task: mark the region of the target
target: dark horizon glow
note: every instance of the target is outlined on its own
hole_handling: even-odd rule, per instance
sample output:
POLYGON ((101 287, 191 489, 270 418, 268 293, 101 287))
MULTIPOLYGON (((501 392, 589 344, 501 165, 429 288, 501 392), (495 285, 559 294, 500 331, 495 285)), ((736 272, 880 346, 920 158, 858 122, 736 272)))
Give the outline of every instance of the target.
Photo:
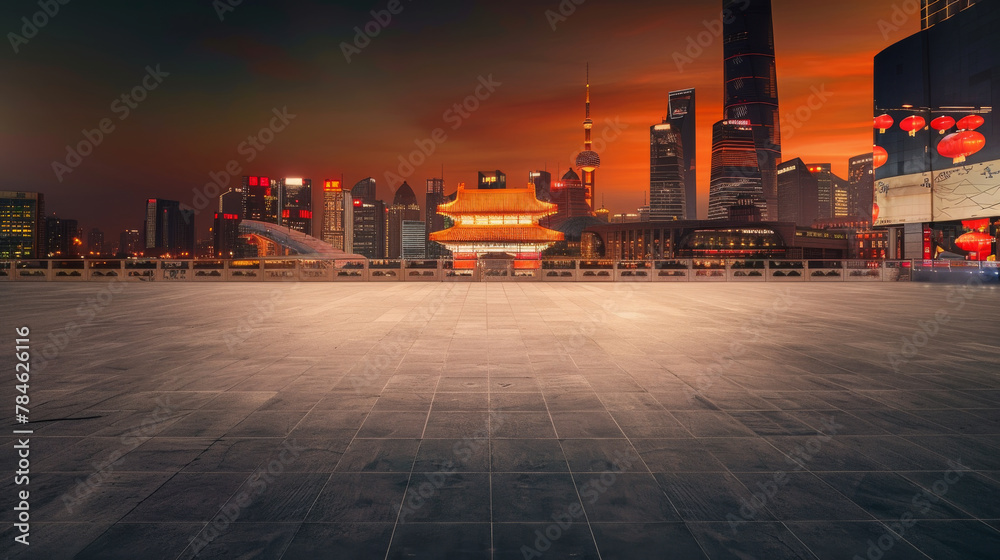
MULTIPOLYGON (((722 118, 722 44, 713 33, 722 2, 668 4, 643 0, 624 5, 584 1, 553 30, 545 11, 558 12, 559 2, 437 3, 433 8, 402 0, 402 11, 347 63, 340 43, 353 41, 355 26, 364 27, 388 1, 266 6, 243 3, 219 18, 209 1, 145 6, 127 2, 67 4, 15 54, 8 44, 0 59, 3 73, 0 138, 5 175, 1 189, 44 192, 48 213, 78 220, 85 231, 99 226, 112 241, 123 228, 140 228, 145 200, 156 196, 195 205, 195 194, 235 160, 241 174, 312 178, 315 210, 321 207, 323 179, 344 177, 346 187, 373 175, 382 199, 392 200, 385 173, 398 173, 399 160, 422 144, 435 150, 407 179, 421 201, 426 179, 444 174, 448 193, 461 181, 473 186, 478 170, 501 169, 512 187, 523 186, 530 170, 564 171, 583 144, 585 66, 589 61, 594 139, 608 139, 596 177, 597 207, 604 203, 613 213, 635 211, 647 195, 649 179, 649 127, 666 115, 668 91, 694 87, 697 91, 699 216, 706 216, 712 123, 722 118), (115 126, 60 184, 52 169, 53 161, 65 162, 67 145, 85 140, 81 131, 99 128, 103 118, 115 126), (126 102, 113 103, 159 65, 167 75, 121 120, 126 102), (296 117, 261 150, 244 143, 273 120, 273 110, 285 107, 296 117), (480 87, 479 108, 464 117, 454 109, 492 75, 494 92, 480 87), (434 130, 442 129, 447 140, 435 142, 434 130), (679 72, 677 53, 690 59, 679 72)), ((782 158, 832 164, 834 173, 846 178, 848 158, 871 149, 872 58, 878 51, 919 29, 919 13, 893 21, 893 4, 853 0, 832 5, 773 0, 780 115, 808 116, 798 125, 782 123, 782 158)), ((0 19, 6 32, 21 32, 21 18, 38 12, 38 2, 19 0, 0 7, 0 19)), ((198 236, 206 239, 213 203, 198 218, 198 236)))

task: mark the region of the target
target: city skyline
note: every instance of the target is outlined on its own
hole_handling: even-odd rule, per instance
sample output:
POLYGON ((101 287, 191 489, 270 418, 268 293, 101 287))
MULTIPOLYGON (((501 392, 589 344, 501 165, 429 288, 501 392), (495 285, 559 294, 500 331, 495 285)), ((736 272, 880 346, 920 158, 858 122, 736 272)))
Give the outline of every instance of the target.
MULTIPOLYGON (((698 214, 706 215, 711 128, 722 107, 721 40, 713 32, 722 8, 716 1, 684 7, 641 3, 613 9, 596 4, 577 4, 572 14, 561 15, 558 6, 512 6, 530 15, 526 37, 515 42, 514 17, 493 6, 459 6, 444 20, 407 3, 365 48, 345 54, 342 43, 352 44, 353 26, 364 27, 381 5, 326 7, 301 11, 240 5, 219 15, 210 7, 157 7, 165 21, 201 27, 178 45, 167 42, 163 31, 141 34, 158 16, 144 12, 124 29, 108 27, 130 13, 124 4, 108 22, 94 22, 68 5, 31 39, 3 59, 11 80, 7 98, 22 109, 9 117, 12 127, 3 133, 12 189, 45 192, 48 211, 109 232, 138 227, 137 208, 148 198, 176 199, 193 206, 198 193, 233 160, 241 170, 225 184, 234 187, 244 174, 324 179, 343 175, 346 185, 371 175, 378 182, 379 198, 392 200, 385 173, 399 173, 399 160, 423 144, 434 150, 405 180, 416 185, 445 171, 446 190, 452 193, 458 182, 473 183, 477 169, 502 169, 516 188, 527 182, 528 171, 546 168, 560 176, 578 151, 584 67, 589 61, 595 150, 602 148, 601 201, 614 212, 634 211, 648 190, 648 127, 666 115, 668 91, 698 88, 698 214), (52 162, 66 162, 66 146, 87 140, 81 131, 96 129, 105 117, 115 128, 58 182, 52 162), (109 103, 144 80, 149 88, 126 118, 109 103), (88 36, 89 49, 66 50, 88 22, 108 37, 88 36), (133 40, 134 52, 124 52, 112 63, 97 56, 121 45, 122 34, 133 40), (265 134, 260 149, 240 143, 272 122, 283 129, 265 134), (464 116, 447 110, 478 92, 478 109, 464 116), (419 41, 417 52, 402 52, 401 41, 419 41), (440 128, 448 138, 437 143, 431 133, 440 128), (406 66, 408 60, 426 62, 418 70, 406 66), (468 53, 455 54, 454 44, 468 46, 468 53), (288 39, 278 30, 297 29, 288 39), (215 33, 203 29, 215 19, 215 33), (274 116, 287 107, 283 122, 274 116), (396 94, 391 84, 407 85, 396 94), (491 38, 510 47, 491 46, 491 38), (13 131, 33 131, 15 138, 13 131)), ((783 114, 809 116, 802 123, 783 126, 783 151, 790 157, 832 162, 838 175, 847 175, 847 158, 864 152, 870 141, 871 56, 919 28, 919 14, 894 17, 892 6, 850 3, 826 14, 779 1, 773 10, 783 114), (829 29, 821 46, 812 39, 829 29)), ((30 14, 34 4, 21 3, 3 8, 9 22, 30 14)), ((212 216, 207 208, 199 212, 197 235, 204 239, 212 216)), ((320 207, 322 193, 314 188, 313 207, 320 207)))

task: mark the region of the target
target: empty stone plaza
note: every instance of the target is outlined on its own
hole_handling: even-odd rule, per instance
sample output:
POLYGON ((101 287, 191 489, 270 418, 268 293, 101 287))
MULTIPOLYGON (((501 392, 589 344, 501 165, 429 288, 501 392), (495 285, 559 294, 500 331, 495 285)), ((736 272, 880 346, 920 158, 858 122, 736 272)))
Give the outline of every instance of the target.
POLYGON ((0 559, 62 560, 321 559, 657 559, 996 559, 1000 536, 1000 287, 963 284, 891 283, 187 283, 24 283, 0 283, 3 371, 14 371, 15 327, 31 328, 30 424, 15 423, 16 379, 5 374, 1 501, 5 514, 0 559), (15 543, 18 491, 30 490, 30 546, 15 543), (27 429, 30 434, 30 483, 15 485, 19 439, 11 431, 27 429))

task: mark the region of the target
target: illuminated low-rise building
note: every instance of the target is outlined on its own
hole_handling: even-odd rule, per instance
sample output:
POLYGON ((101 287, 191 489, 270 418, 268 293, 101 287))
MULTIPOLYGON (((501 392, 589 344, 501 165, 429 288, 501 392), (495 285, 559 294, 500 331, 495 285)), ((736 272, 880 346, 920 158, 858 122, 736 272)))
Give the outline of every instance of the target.
POLYGON ((541 252, 555 243, 564 239, 563 233, 540 226, 538 222, 544 217, 555 213, 557 205, 537 200, 533 187, 517 189, 466 189, 460 184, 454 201, 438 206, 438 212, 454 220, 454 226, 444 230, 430 233, 430 239, 443 245, 454 253, 456 268, 472 268, 479 257, 489 254, 503 253, 512 255, 515 260, 515 267, 526 268, 538 268, 541 252))

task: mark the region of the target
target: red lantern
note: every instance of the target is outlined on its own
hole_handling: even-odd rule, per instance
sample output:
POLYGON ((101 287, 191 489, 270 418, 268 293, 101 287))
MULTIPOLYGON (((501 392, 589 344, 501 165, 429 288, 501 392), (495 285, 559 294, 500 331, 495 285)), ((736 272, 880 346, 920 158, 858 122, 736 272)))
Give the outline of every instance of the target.
POLYGON ((886 163, 888 159, 888 155, 887 151, 883 148, 879 146, 873 146, 873 167, 876 169, 880 167, 886 163))
POLYGON ((873 203, 872 223, 875 224, 877 221, 880 213, 880 209, 877 203, 873 203))
POLYGON ((893 118, 887 114, 883 114, 879 116, 874 118, 873 127, 879 129, 879 133, 883 133, 889 128, 891 128, 894 123, 893 118))
POLYGON ((900 124, 901 129, 908 132, 910 137, 915 137, 916 131, 924 128, 926 123, 924 118, 919 116, 913 115, 902 120, 900 124))
POLYGON ((948 116, 943 116, 935 118, 931 122, 931 127, 936 130, 938 130, 941 135, 945 134, 946 131, 954 126, 956 122, 952 117, 948 116))
POLYGON ((962 154, 961 147, 957 141, 958 133, 953 133, 944 137, 937 145, 937 150, 942 157, 953 159, 953 163, 959 163, 964 160, 964 155, 962 154))
POLYGON ((986 142, 985 136, 978 132, 966 130, 958 133, 957 141, 958 141, 962 149, 963 159, 974 154, 983 149, 986 142))
POLYGON ((962 249, 971 253, 974 252, 977 260, 985 260, 990 253, 991 246, 993 239, 989 234, 981 232, 976 231, 966 233, 958 237, 955 241, 955 245, 962 249))
POLYGON ((942 156, 948 158, 952 158, 954 165, 965 161, 966 157, 975 154, 985 146, 986 140, 982 134, 974 131, 965 130, 945 136, 938 144, 937 149, 942 156))
POLYGON ((958 129, 963 130, 974 130, 984 123, 984 117, 975 114, 964 117, 958 121, 958 129))

